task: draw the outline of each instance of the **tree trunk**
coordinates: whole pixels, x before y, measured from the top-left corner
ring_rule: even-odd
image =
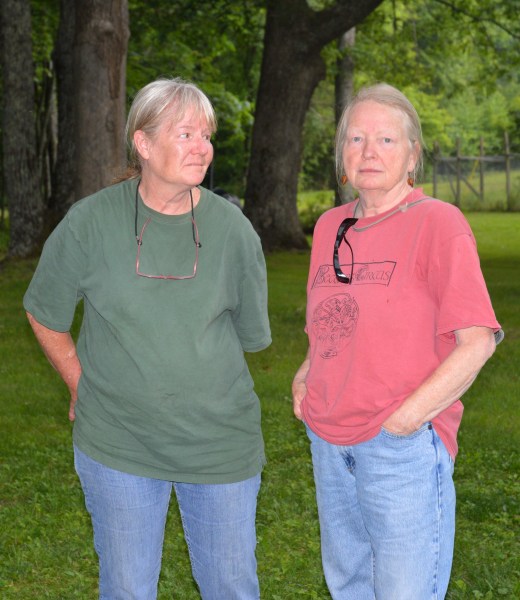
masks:
[[[343,34],[339,40],[338,45],[341,55],[337,62],[337,74],[335,80],[335,112],[336,124],[338,124],[345,106],[349,103],[353,96],[354,86],[354,60],[351,51],[355,43],[356,28],[352,28]]]
[[[299,222],[296,205],[297,182],[301,164],[303,124],[313,91],[325,74],[325,68],[320,56],[309,56],[304,43],[301,47],[293,41],[293,37],[287,30],[291,23],[290,16],[281,11],[287,3],[281,2],[276,7],[268,6],[262,67],[252,139],[250,164],[245,195],[245,212],[261,236],[264,248],[270,250],[278,247],[287,248],[307,248],[307,242]]]
[[[30,4],[29,0],[2,0],[0,4],[0,28],[3,86],[2,132],[3,146],[4,194],[8,200],[10,223],[10,240],[8,252],[9,257],[26,257],[36,253],[42,241],[43,203],[40,181],[41,168],[38,159],[35,106],[34,77],[34,67],[32,55],[31,23]]]
[[[352,28],[341,36],[338,45],[341,55],[337,62],[337,74],[335,80],[335,115],[336,125],[338,125],[345,106],[352,100],[354,91],[354,60],[350,50],[354,47],[356,28]],[[337,189],[335,195],[335,206],[354,200],[354,192],[351,185],[347,185]]]
[[[59,154],[55,179],[55,192],[54,205],[58,213],[62,213],[75,201],[109,185],[124,168],[126,161],[126,147],[124,136],[126,101],[126,59],[129,31],[128,0],[62,0],[59,35],[55,58],[58,75],[59,123]]]
[[[76,0],[60,0],[60,18],[57,39],[53,54],[53,59],[57,83],[58,126],[58,133],[57,156],[52,178],[52,194],[48,208],[47,218],[51,229],[59,221],[76,199],[74,190],[76,167],[76,150],[75,146],[76,128],[74,118],[75,86],[73,56],[75,25],[75,8]]]
[[[245,212],[261,237],[264,248],[269,251],[278,248],[306,248],[307,243],[298,218],[296,202],[298,176],[301,164],[303,123],[315,88],[325,74],[325,66],[320,54],[324,46],[361,21],[380,4],[382,0],[338,0],[328,8],[320,11],[313,11],[304,0],[269,0],[267,10],[264,50],[253,132],[251,154],[246,192]]]
[[[76,113],[77,119],[76,160],[78,169],[75,189],[77,199],[94,192],[111,183],[116,175],[122,171],[126,162],[126,145],[124,139],[126,99],[126,60],[129,31],[128,5],[127,0],[76,0],[76,33],[74,53],[74,72],[76,76]]]

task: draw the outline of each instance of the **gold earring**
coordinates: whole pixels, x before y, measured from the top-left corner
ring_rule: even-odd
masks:
[[[348,178],[346,174],[343,174],[341,178],[341,183],[342,185],[346,185],[348,181]]]
[[[407,182],[410,187],[414,187],[415,179],[414,181],[413,173],[410,173],[407,179]]]

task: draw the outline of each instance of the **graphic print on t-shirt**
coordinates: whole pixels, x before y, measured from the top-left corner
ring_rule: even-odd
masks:
[[[349,293],[337,293],[326,298],[317,305],[312,316],[312,326],[317,339],[319,355],[327,359],[336,357],[350,343],[356,328],[359,314],[359,307],[354,296]],[[396,266],[395,261],[383,261],[385,262],[354,263],[352,285],[389,285]],[[345,284],[338,281],[332,265],[323,264],[318,268],[316,276],[312,284],[312,289],[332,287],[345,289]],[[349,272],[351,265],[341,265],[345,273]]]
[[[396,265],[396,261],[385,261],[383,262],[370,262],[354,263],[352,281],[352,285],[360,285],[373,284],[389,286]],[[329,264],[322,264],[318,269],[314,280],[312,284],[312,289],[325,286],[336,286],[340,287],[345,285],[336,278],[335,272],[333,266]],[[349,274],[351,268],[351,264],[341,264],[341,269],[345,274]]]
[[[314,311],[312,319],[312,325],[318,344],[318,350],[320,355],[324,358],[335,358],[341,350],[349,344],[356,327],[359,311],[358,304],[349,293],[333,295],[321,302]]]

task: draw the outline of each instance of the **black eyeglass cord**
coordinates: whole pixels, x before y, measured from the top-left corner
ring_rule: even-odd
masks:
[[[139,188],[141,181],[140,179],[136,187],[135,202],[135,216],[134,229],[136,241],[138,246],[142,245],[142,241],[138,234],[138,206]],[[198,248],[201,248],[201,243],[196,240],[195,227],[194,207],[193,200],[192,191],[191,188],[189,192],[190,196],[191,210],[192,234],[193,240],[195,244]]]

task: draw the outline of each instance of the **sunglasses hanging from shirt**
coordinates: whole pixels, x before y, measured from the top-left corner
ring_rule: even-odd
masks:
[[[354,255],[352,247],[346,237],[348,231],[351,227],[357,232],[363,231],[378,224],[396,214],[405,212],[410,208],[422,203],[423,201],[431,199],[430,197],[424,197],[414,202],[401,205],[394,210],[374,222],[362,227],[354,227],[359,218],[351,217],[345,218],[340,224],[337,233],[334,245],[333,258],[333,266],[336,278],[341,283],[348,284],[352,284],[354,265]],[[352,257],[350,271],[349,275],[345,274],[341,268],[339,257],[339,248],[343,240],[349,248]],[[354,213],[355,215],[359,205],[359,200],[355,208]]]

